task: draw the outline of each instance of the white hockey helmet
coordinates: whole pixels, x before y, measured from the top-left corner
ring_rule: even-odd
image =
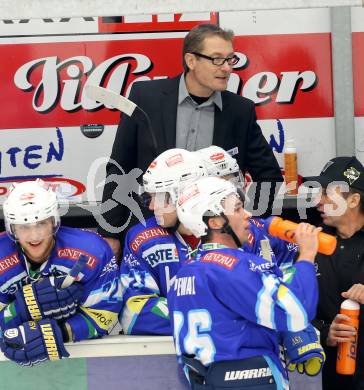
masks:
[[[244,183],[244,179],[240,171],[239,165],[234,157],[228,152],[219,146],[211,145],[211,146],[198,150],[195,153],[200,156],[206,169],[209,176],[225,177],[230,176],[234,184],[239,187],[243,188]]]
[[[14,183],[6,200],[3,205],[3,208],[5,227],[8,234],[13,240],[17,240],[12,225],[21,224],[29,224],[38,222],[53,217],[54,228],[53,233],[56,232],[60,224],[60,219],[58,211],[58,202],[56,194],[47,186],[45,182],[40,179],[36,179],[35,181],[29,181],[18,183]]]
[[[206,170],[201,160],[194,152],[190,152],[184,149],[174,148],[161,153],[149,166],[143,176],[143,185],[142,192],[155,194],[160,193],[168,193],[172,204],[175,205],[177,201],[178,193],[181,190],[188,184],[204,176],[208,176]]]
[[[198,238],[207,234],[208,227],[203,220],[203,216],[217,216],[228,213],[222,202],[230,195],[235,193],[237,197],[242,197],[235,185],[229,181],[216,177],[206,177],[208,178],[203,178],[187,186],[184,189],[180,194],[177,203],[177,213],[179,221]]]

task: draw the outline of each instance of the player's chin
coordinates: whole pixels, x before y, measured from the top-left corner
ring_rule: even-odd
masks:
[[[250,231],[245,231],[245,230],[239,235],[239,239],[242,244],[242,245],[246,242],[248,241]]]
[[[242,229],[243,233],[246,237],[248,237],[250,233],[250,224],[248,223],[244,225]]]
[[[27,253],[32,259],[32,260],[37,261],[37,259],[41,259],[46,251],[46,246],[41,244],[37,245],[31,244],[33,245],[30,245],[28,244],[25,249]]]
[[[155,215],[156,220],[159,226],[166,228],[170,227],[172,226],[170,222],[167,218],[162,215]]]

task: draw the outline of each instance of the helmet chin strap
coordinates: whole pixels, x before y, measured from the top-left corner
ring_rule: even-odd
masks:
[[[242,244],[236,234],[231,227],[229,223],[228,219],[225,214],[222,213],[221,216],[225,221],[225,222],[222,228],[221,227],[221,232],[230,235],[233,239],[237,247],[239,248],[243,245]]]

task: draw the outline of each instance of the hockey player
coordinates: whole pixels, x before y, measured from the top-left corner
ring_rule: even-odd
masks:
[[[243,249],[248,252],[256,254],[272,261],[276,262],[282,271],[288,268],[292,265],[297,254],[298,245],[286,242],[267,233],[264,228],[264,220],[260,218],[252,218],[250,220],[250,233],[248,239],[243,245]],[[240,171],[239,167],[235,158],[231,156],[229,152],[218,146],[213,145],[206,148],[201,149],[195,152],[202,160],[207,172],[208,176],[215,177],[220,177],[233,183],[240,191],[244,191],[244,179]]]
[[[166,151],[161,154],[152,162],[143,176],[143,192],[142,197],[146,206],[154,212],[154,217],[148,219],[145,226],[141,223],[134,226],[127,232],[121,265],[121,278],[124,306],[119,318],[125,334],[141,334],[172,335],[166,298],[167,293],[175,278],[176,273],[183,263],[191,257],[192,251],[197,244],[199,240],[192,236],[178,221],[175,207],[179,188],[187,183],[206,175],[206,171],[199,157],[195,154],[186,150],[174,148]]]
[[[300,374],[304,373],[310,376],[314,376],[319,374],[323,366],[325,359],[325,354],[319,341],[317,333],[312,325],[308,325],[306,329],[299,332],[280,332],[281,343],[285,348],[285,360],[288,364],[287,368],[291,371],[297,370]],[[284,241],[267,233],[264,227],[264,219],[251,217],[249,221],[250,223],[250,231],[247,241],[242,245],[242,249],[248,253],[252,253],[265,259],[276,263],[283,273],[283,278],[289,278],[292,270],[291,268],[298,255],[298,245]],[[229,152],[220,147],[213,145],[195,152],[201,157],[209,176],[227,179],[235,185],[240,192],[244,187],[244,179],[241,174],[235,158],[231,156]]]
[[[216,177],[221,177],[230,181],[238,188],[243,189],[245,184],[244,182],[244,178],[241,172],[238,164],[235,158],[227,151],[220,147],[215,145],[211,145],[211,146],[204,148],[198,150],[194,152],[201,158],[209,176]]]
[[[196,245],[196,240],[185,231],[183,226],[178,224],[175,208],[180,183],[188,183],[206,175],[223,177],[232,181],[242,189],[243,183],[236,160],[225,150],[217,146],[211,146],[192,153],[181,149],[171,149],[163,153],[152,162],[143,177],[145,191],[143,197],[146,204],[155,213],[155,217],[146,221],[146,227],[139,223],[127,232],[124,248],[123,259],[121,265],[121,279],[123,288],[124,304],[120,319],[124,332],[128,334],[158,334],[167,335],[171,334],[166,295],[175,277],[176,273],[187,257],[191,258],[191,246]],[[296,246],[268,235],[272,246],[271,256],[274,262],[276,253],[280,260],[291,265],[295,252]],[[244,244],[247,251],[254,253],[261,253],[261,239],[267,239],[267,235],[263,229],[263,223],[257,219],[251,219],[251,231],[248,242]]]
[[[186,365],[193,389],[232,388],[240,388],[260,385],[262,389],[287,389],[288,385],[286,373],[279,359],[278,336],[277,331],[296,332],[306,328],[315,313],[318,292],[313,263],[317,250],[317,235],[320,229],[307,224],[300,224],[295,233],[300,252],[289,281],[283,282],[281,272],[276,264],[239,249],[248,239],[250,231],[249,220],[251,215],[244,210],[242,201],[235,187],[227,181],[216,178],[205,178],[186,187],[179,196],[177,207],[178,218],[194,235],[203,239],[195,261],[188,263],[178,271],[176,280],[168,295],[168,305],[170,310],[177,355]]]
[[[46,360],[55,360],[70,356],[64,347],[64,343],[99,337],[107,334],[109,329],[116,323],[121,304],[120,282],[117,264],[110,247],[102,238],[93,232],[67,227],[60,227],[57,195],[40,180],[19,183],[14,186],[3,206],[6,232],[0,235],[0,310],[1,349],[7,358],[21,365],[30,366]],[[73,284],[63,283],[81,255],[86,256],[87,260]]]

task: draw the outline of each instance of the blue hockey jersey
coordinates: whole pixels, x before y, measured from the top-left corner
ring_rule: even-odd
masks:
[[[274,262],[270,262],[240,249],[218,248],[207,250],[200,250],[194,260],[179,270],[173,287],[168,294],[168,305],[172,319],[172,324],[177,356],[182,354],[193,355],[206,366],[218,361],[242,359],[257,356],[264,356],[270,366],[280,389],[288,387],[286,373],[279,358],[279,343],[277,331],[296,331],[306,328],[310,320],[314,317],[318,296],[318,292],[314,265],[305,261],[298,262],[291,269],[291,276],[288,282],[282,282],[282,273]],[[208,248],[210,244],[205,244],[203,248]]]
[[[71,340],[76,341],[103,336],[117,321],[118,314],[121,308],[121,292],[118,266],[110,246],[100,236],[93,232],[84,230],[66,227],[60,227],[55,238],[55,245],[48,260],[37,270],[29,273],[24,256],[17,245],[5,233],[0,235],[0,328],[3,330],[21,325],[20,320],[10,304],[14,299],[14,293],[25,285],[33,282],[42,277],[67,275],[81,254],[87,255],[88,259],[86,265],[79,276],[79,283],[83,285],[83,294],[77,312],[65,322]]]
[[[265,231],[264,224],[264,220],[259,218],[250,218],[250,233],[247,241],[241,248],[246,252],[255,254],[258,256],[263,257],[261,242],[263,240],[268,240],[270,245],[271,253],[271,261],[275,262],[283,272],[284,272],[293,265],[295,259],[298,253],[298,248],[297,244],[287,242],[277,237],[272,236]]]
[[[139,223],[131,228],[126,234],[123,256],[120,269],[123,294],[123,309],[120,315],[120,321],[125,334],[148,334],[171,335],[169,312],[166,299],[168,291],[173,282],[178,271],[183,264],[191,258],[191,250],[180,235],[172,232],[159,226],[154,217],[146,220],[146,226]],[[281,268],[290,267],[297,252],[297,246],[271,236],[264,231],[264,223],[261,219],[251,218],[249,241],[243,245],[243,250],[261,256],[261,239],[269,239],[272,251],[272,261],[277,263]]]
[[[175,233],[158,225],[154,217],[147,220],[145,226],[140,223],[132,227],[126,235],[123,256],[120,269],[123,300],[124,306],[119,318],[125,334],[150,334],[171,335],[169,314],[166,299],[167,293],[174,281],[177,272],[181,266],[189,257],[190,249],[178,232]]]

